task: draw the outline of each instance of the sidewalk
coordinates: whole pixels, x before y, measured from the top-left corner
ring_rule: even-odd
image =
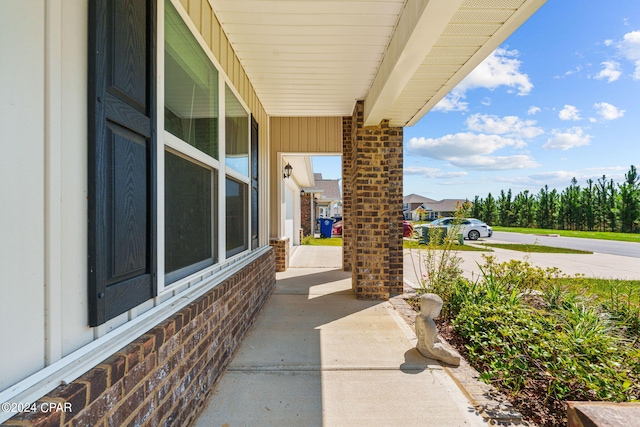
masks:
[[[481,274],[479,266],[485,263],[483,256],[493,256],[499,264],[513,259],[528,262],[533,266],[544,268],[556,268],[566,275],[573,276],[578,274],[594,278],[630,280],[637,280],[640,275],[640,263],[637,258],[603,254],[571,254],[549,253],[529,253],[492,247],[492,252],[458,251],[456,255],[462,259],[461,267],[463,271],[463,275],[469,279],[477,279]],[[418,287],[421,264],[419,257],[420,251],[404,249],[404,282],[414,288]],[[503,243],[492,239],[489,243]],[[464,242],[468,245],[478,245],[475,243]]]
[[[319,246],[302,245],[292,247],[293,252],[290,257],[289,268],[325,268],[342,269],[342,247],[330,246]]]
[[[193,425],[197,427],[224,426],[396,426],[400,427],[417,426],[480,426],[487,425],[442,366],[436,361],[423,358],[414,348],[415,334],[389,302],[356,300],[351,290],[351,275],[336,268],[291,268],[283,273],[278,273],[275,293],[268,301],[211,398]],[[317,254],[322,260],[337,259],[333,251],[323,248]],[[312,262],[311,257],[304,255],[307,261]]]

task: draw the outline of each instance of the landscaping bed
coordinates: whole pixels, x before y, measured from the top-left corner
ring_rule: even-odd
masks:
[[[497,264],[493,257],[486,256],[480,279],[472,283],[456,273],[455,253],[451,253],[446,268],[442,269],[438,263],[434,264],[423,281],[420,292],[432,292],[441,296],[445,303],[441,316],[437,321],[442,336],[479,372],[481,380],[494,386],[508,397],[512,404],[528,419],[541,426],[566,425],[567,401],[596,401],[625,402],[637,400],[640,395],[640,320],[638,304],[638,282],[607,281],[606,285],[590,284],[591,280],[583,277],[567,277],[556,269],[541,269],[520,261]],[[601,294],[586,292],[582,289],[599,289]]]

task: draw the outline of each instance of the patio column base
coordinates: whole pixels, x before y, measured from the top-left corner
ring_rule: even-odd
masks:
[[[280,239],[270,239],[270,245],[275,249],[276,267],[276,272],[281,272],[286,271],[289,266],[289,237],[284,237]]]

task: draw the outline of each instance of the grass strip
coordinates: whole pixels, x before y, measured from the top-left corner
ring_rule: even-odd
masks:
[[[582,293],[596,296],[599,301],[614,301],[622,299],[633,305],[640,305],[640,280],[630,280],[610,279],[579,277],[563,277],[555,280],[567,290],[577,293]]]
[[[486,246],[504,249],[532,253],[555,253],[578,254],[593,254],[593,252],[572,249],[553,247],[535,244],[508,244],[488,243],[484,243],[484,246]]]
[[[489,252],[493,250],[486,248],[481,246],[459,245],[460,244],[448,245],[442,245],[434,246],[421,243],[417,240],[403,240],[403,249],[426,249],[428,245],[430,249],[441,250],[448,249],[446,250],[465,251],[472,251]]]
[[[594,239],[618,241],[636,242],[640,244],[640,234],[609,232],[588,231],[566,230],[543,229],[531,228],[510,227],[492,226],[493,230],[496,231],[515,232],[525,234],[554,234],[565,237],[587,238]]]
[[[304,237],[302,245],[319,246],[342,246],[343,242],[343,239],[338,237],[326,238],[322,238]]]

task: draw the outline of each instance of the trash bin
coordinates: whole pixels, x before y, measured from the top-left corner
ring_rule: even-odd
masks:
[[[426,244],[430,243],[431,239],[435,239],[435,244],[439,245],[444,244],[444,241],[447,234],[447,227],[422,227],[422,234],[420,242]]]
[[[323,218],[321,219],[320,220],[320,237],[323,238],[330,238],[332,235],[332,229],[334,221],[332,218]]]

